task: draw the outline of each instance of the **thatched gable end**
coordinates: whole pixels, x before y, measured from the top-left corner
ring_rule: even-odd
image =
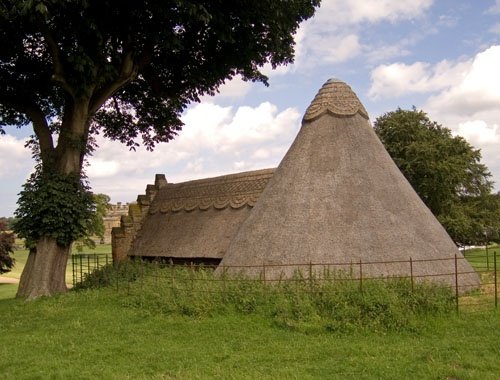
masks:
[[[159,190],[149,208],[148,214],[138,232],[129,255],[133,256],[169,258],[176,262],[189,261],[211,262],[220,260],[225,253],[230,241],[250,212],[273,174],[274,169],[260,170],[174,184],[170,183]]]

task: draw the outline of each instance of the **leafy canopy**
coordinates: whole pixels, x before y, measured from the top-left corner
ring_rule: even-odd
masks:
[[[267,63],[274,67],[292,62],[294,42],[293,36],[301,21],[311,18],[320,0],[261,0],[249,3],[243,0],[151,0],[138,2],[133,0],[5,0],[0,3],[0,81],[4,87],[0,95],[0,126],[13,125],[22,126],[41,118],[48,120],[52,131],[57,130],[69,118],[76,102],[86,102],[94,134],[101,130],[108,137],[134,147],[139,139],[151,150],[156,143],[171,140],[182,125],[179,116],[188,103],[197,102],[202,94],[214,94],[224,81],[240,74],[245,80],[267,82],[267,78],[259,71],[259,67]]]
[[[492,186],[491,175],[485,165],[481,163],[481,153],[460,136],[453,136],[449,129],[429,119],[425,112],[414,108],[410,110],[399,109],[385,114],[375,120],[374,129],[396,164],[425,203],[444,226],[450,235],[457,243],[468,244],[484,242],[484,231],[491,230],[490,237],[498,235],[500,215],[500,204],[498,195],[491,194]]]
[[[73,241],[87,238],[93,231],[97,215],[95,202],[86,182],[74,174],[66,175],[50,172],[43,172],[39,169],[31,175],[20,194],[18,202],[18,207],[15,213],[17,220],[14,227],[20,238],[24,238],[27,247],[34,247],[37,240],[45,236],[54,238],[60,246],[69,246]]]

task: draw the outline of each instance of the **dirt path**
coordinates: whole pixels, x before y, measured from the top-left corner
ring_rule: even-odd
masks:
[[[13,278],[8,277],[0,276],[0,283],[9,284],[15,284],[19,283],[19,279]]]

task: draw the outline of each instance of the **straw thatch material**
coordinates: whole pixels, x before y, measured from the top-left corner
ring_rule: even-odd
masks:
[[[349,270],[358,276],[360,266],[364,276],[394,276],[410,274],[409,258],[414,260],[412,270],[414,276],[432,275],[428,279],[454,284],[454,260],[446,260],[458,254],[458,272],[473,272],[459,275],[460,285],[476,287],[479,283],[478,277],[462,256],[444,229],[418,196],[394,163],[369,124],[366,110],[349,86],[337,80],[330,80],[321,89],[306,112],[301,130],[250,214],[232,240],[220,266],[242,266],[240,269],[251,275],[265,275],[268,279],[291,275],[297,266],[282,267],[289,264],[306,264],[302,268],[307,274],[307,264],[329,263],[354,263]],[[386,262],[400,259],[402,263],[359,265],[368,262]],[[429,259],[444,259],[431,262],[418,262]],[[253,268],[243,266],[261,266]]]
[[[167,184],[159,189],[152,202],[147,215],[133,243],[129,256],[156,257],[166,257],[174,260],[209,259],[218,261],[222,258],[226,251],[230,241],[243,221],[247,218],[273,173],[274,169],[261,170],[175,184]]]

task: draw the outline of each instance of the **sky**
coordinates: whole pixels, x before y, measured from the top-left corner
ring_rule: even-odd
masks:
[[[153,153],[139,147],[134,153],[119,143],[97,138],[99,147],[90,160],[86,171],[94,192],[108,194],[113,202],[133,202],[154,179],[156,173],[163,173],[170,183],[277,166],[298,132],[303,114],[319,89],[330,77],[338,78],[350,85],[368,111],[372,122],[379,116],[398,108],[409,109],[414,106],[426,112],[430,118],[463,137],[482,152],[482,161],[490,170],[496,191],[500,191],[500,0],[324,0],[314,17],[302,24],[296,35],[296,58],[293,64],[273,70],[265,66],[262,71],[269,76],[269,88],[260,83],[249,83],[237,78],[225,84],[217,96],[203,98],[200,103],[189,105],[182,117],[185,126],[174,141],[157,146]],[[0,216],[11,216],[16,208],[17,195],[34,166],[30,151],[25,148],[25,140],[32,132],[31,128],[18,129],[6,128],[7,135],[0,136]]]

